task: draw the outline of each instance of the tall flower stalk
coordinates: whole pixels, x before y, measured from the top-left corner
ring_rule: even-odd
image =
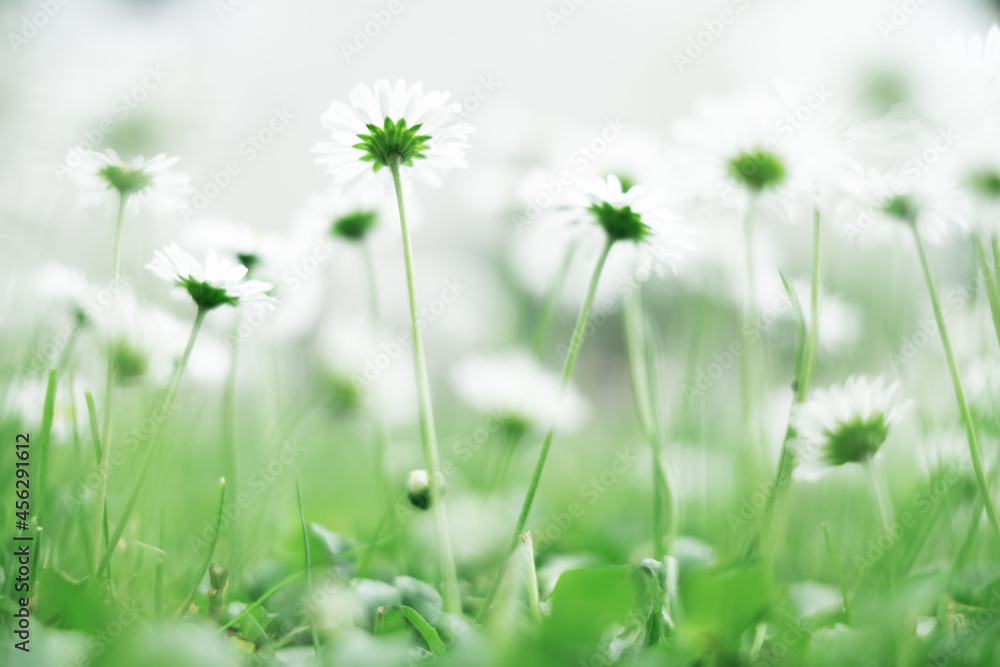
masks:
[[[914,221],[911,227],[932,307],[939,332],[960,414],[966,434],[976,480],[982,497],[989,520],[995,531],[1000,537],[1000,520],[986,476],[975,426],[965,396],[935,284],[920,234]]]
[[[98,467],[98,486],[96,492],[95,510],[91,528],[91,542],[94,552],[93,563],[97,563],[104,548],[103,542],[107,491],[109,472],[109,462],[111,447],[111,422],[113,394],[116,368],[114,348],[109,346],[106,373],[106,386],[100,450],[101,454]],[[120,277],[121,242],[124,214],[128,195],[124,192],[119,192],[112,256],[112,277],[116,285]]]
[[[197,307],[196,313],[185,348],[159,409],[159,413],[139,471],[115,529],[97,563],[96,573],[99,578],[108,568],[116,546],[124,532],[157,455],[167,421],[170,415],[193,348],[205,317],[211,310],[224,305],[236,306],[241,303],[270,301],[266,294],[271,288],[270,284],[255,280],[243,281],[247,271],[246,267],[219,260],[213,251],[204,266],[174,244],[156,253],[153,261],[146,266],[157,275],[187,292]]]
[[[81,163],[75,177],[89,192],[90,203],[101,203],[110,200],[117,205],[112,251],[112,278],[116,285],[121,278],[121,250],[124,217],[127,207],[137,208],[141,205],[150,205],[159,210],[175,206],[187,189],[187,175],[172,172],[171,168],[180,158],[159,155],[147,160],[140,155],[128,162],[123,160],[111,149],[102,153],[84,149],[75,149],[72,154]],[[112,434],[112,409],[116,370],[115,350],[109,347],[108,354],[103,417],[95,510],[91,528],[91,535],[95,564],[103,546],[103,536]]]
[[[653,520],[654,558],[660,563],[670,552],[679,530],[680,510],[670,465],[663,458],[661,433],[656,414],[656,407],[651,386],[651,359],[647,343],[641,287],[637,287],[626,299],[624,316],[626,347],[629,362],[634,402],[642,434],[650,448],[653,462],[652,472],[653,480]]]
[[[322,156],[316,161],[325,165],[337,183],[363,187],[370,184],[392,187],[395,193],[401,228],[410,309],[421,437],[436,528],[445,611],[461,613],[461,598],[446,512],[441,492],[442,477],[422,334],[418,322],[412,249],[404,202],[403,176],[432,185],[440,184],[439,172],[463,165],[467,136],[473,128],[461,120],[461,104],[447,104],[449,94],[435,91],[425,92],[421,83],[408,85],[402,79],[391,84],[386,80],[378,80],[373,89],[361,83],[350,92],[348,104],[334,100],[321,120],[330,133],[330,141],[316,145],[313,150]]]
[[[593,185],[580,202],[584,213],[603,230],[604,240],[590,279],[585,297],[571,337],[561,377],[561,386],[564,393],[570,383],[584,337],[600,279],[611,249],[619,241],[632,241],[637,247],[652,236],[667,236],[671,230],[672,216],[652,207],[643,187],[633,187],[624,191],[621,180],[614,175]],[[515,526],[504,555],[504,564],[515,551],[524,532],[542,476],[556,429],[556,424],[552,422],[546,433]],[[480,613],[480,621],[485,619],[501,582],[504,566],[501,567],[487,595]]]
[[[457,572],[444,502],[441,493],[442,474],[422,334],[418,319],[412,251],[409,230],[407,226],[400,170],[401,155],[391,153],[387,162],[392,174],[400,220],[413,341],[413,354],[417,387],[420,427],[429,480],[429,485],[436,528],[439,538],[439,546],[443,584],[443,595],[447,608],[453,612],[459,612],[461,608],[460,592],[458,587]]]

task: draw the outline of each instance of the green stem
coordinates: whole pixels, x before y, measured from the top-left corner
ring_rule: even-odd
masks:
[[[238,312],[232,337],[230,365],[228,369],[222,396],[222,415],[223,449],[225,460],[225,474],[229,488],[229,496],[233,499],[238,499],[238,461],[235,438],[236,422],[235,408],[236,378],[238,362],[239,338],[237,334],[242,321],[242,314]],[[236,561],[241,552],[238,540],[237,524],[234,520],[229,527],[230,559],[230,567],[236,572]]]
[[[208,571],[213,557],[219,536],[221,521],[225,505],[225,498],[226,482],[225,478],[220,478],[218,508],[211,538],[208,547],[205,559],[197,572],[197,578],[191,591],[178,611],[178,616],[183,615],[188,609],[193,602],[197,594],[201,582]],[[162,520],[161,522],[161,549],[162,547]]]
[[[992,495],[986,478],[977,436],[961,383],[945,322],[944,315],[940,304],[932,274],[920,236],[914,226],[913,233],[928,291],[946,357],[961,418],[965,427],[972,461],[976,478],[988,517],[995,531],[1000,537],[1000,522]]]
[[[565,255],[553,279],[545,298],[539,318],[533,341],[532,351],[536,358],[541,358],[545,346],[548,340],[556,308],[562,294],[564,284],[573,260],[577,246],[575,241],[567,247]]]
[[[525,568],[528,604],[530,610],[533,618],[537,622],[541,622],[543,618],[540,606],[539,587],[534,557],[533,541],[529,531],[520,536],[525,559]]]
[[[987,295],[994,327],[998,342],[1000,344],[1000,291],[997,286],[995,269],[990,264],[989,256],[982,238],[977,234],[972,234],[972,240],[979,260]]]
[[[304,546],[304,551],[306,574],[306,588],[307,598],[313,600],[313,590],[312,567],[311,552],[308,528],[305,516],[301,485],[297,471],[296,472],[296,487],[300,521]],[[321,652],[319,638],[316,627],[312,610],[308,611],[313,646],[316,657],[319,658]]]
[[[843,576],[842,571],[830,533],[828,524],[825,521],[822,526],[829,555],[834,567],[841,593],[846,617],[848,624],[853,624],[853,620],[851,607],[845,581]]]
[[[106,375],[106,386],[100,458],[98,472],[98,483],[93,521],[91,530],[92,548],[95,554],[94,563],[99,562],[99,556],[105,548],[102,537],[103,526],[106,520],[105,515],[112,433],[111,428],[113,393],[116,368],[113,345],[109,344]],[[128,196],[122,194],[119,198],[115,227],[112,258],[112,277],[116,284],[120,277],[120,266],[121,244],[124,214]],[[95,571],[95,576],[100,573]]]
[[[596,263],[582,307],[573,332],[561,379],[562,390],[565,391],[570,382],[578,355],[583,342],[585,326],[588,322],[600,277],[607,258],[615,240],[609,237]],[[504,565],[516,549],[528,518],[540,481],[555,432],[554,422],[547,431],[511,538],[508,543],[503,561]],[[504,567],[502,564],[485,599],[479,616],[480,624],[484,621],[501,582]]]
[[[669,552],[672,539],[676,534],[678,510],[675,496],[667,484],[661,461],[661,443],[659,431],[655,423],[653,402],[650,387],[646,349],[641,287],[637,288],[626,297],[624,311],[625,334],[634,402],[641,430],[651,450],[653,462],[653,523],[654,557],[660,563]],[[665,498],[669,503],[671,540],[667,540],[667,531],[664,525],[663,509]]]
[[[818,316],[820,264],[821,220],[820,213],[817,207],[814,211],[813,242],[813,256],[810,295],[810,322],[804,360],[802,376],[799,380],[802,385],[802,392],[796,386],[796,394],[800,399],[804,399],[806,391],[811,382],[814,367],[816,350],[818,343]]]
[[[747,559],[755,552],[762,538],[768,535],[774,510],[780,495],[791,475],[794,462],[794,456],[789,446],[797,434],[791,423],[791,417],[796,405],[802,403],[808,394],[814,366],[818,336],[818,300],[819,296],[821,220],[817,209],[814,213],[814,231],[810,310],[811,320],[808,331],[803,335],[802,331],[805,326],[795,293],[786,283],[786,288],[799,322],[799,352],[796,365],[796,377],[793,385],[795,390],[781,447],[777,471],[774,481],[769,487],[759,526],[745,540],[740,551],[740,559]]]
[[[155,420],[153,435],[147,447],[140,471],[134,483],[122,514],[98,564],[96,573],[99,577],[108,566],[117,544],[123,534],[158,450],[168,417],[171,413],[189,358],[204,319],[208,311],[199,307],[184,352],[176,369],[162,406],[162,416]]]
[[[524,428],[518,425],[512,425],[508,422],[504,427],[504,437],[499,449],[493,479],[490,486],[491,496],[500,487],[506,478],[516,450],[525,432]]]
[[[391,484],[386,472],[385,463],[385,456],[387,444],[387,436],[385,427],[380,420],[375,419],[373,424],[374,454],[375,471],[381,497],[388,498],[391,494]],[[372,326],[376,329],[380,326],[380,310],[378,296],[378,287],[376,265],[370,239],[362,242],[362,251],[368,285],[370,303],[369,304]]]
[[[444,605],[445,610],[452,613],[461,613],[461,600],[455,562],[441,487],[440,460],[436,435],[430,389],[421,330],[418,324],[418,308],[416,300],[412,250],[405,212],[398,156],[392,156],[389,165],[394,184],[401,228],[410,309],[413,344],[413,354],[418,396],[419,417],[425,461],[427,468],[432,505],[440,552]]]

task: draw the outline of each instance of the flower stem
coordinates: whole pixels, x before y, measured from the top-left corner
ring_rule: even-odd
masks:
[[[973,234],[972,239],[980,264],[994,327],[998,342],[1000,342],[1000,291],[998,287],[995,267],[991,267],[990,262],[983,239],[977,234]]]
[[[406,220],[398,155],[390,159],[389,167],[393,178],[401,227],[411,320],[414,362],[417,385],[419,416],[425,462],[427,467],[432,506],[437,532],[442,572],[444,607],[447,612],[461,613],[461,601],[455,562],[441,487],[440,462],[429,383],[421,330],[418,324],[418,307],[416,301],[412,249]]]
[[[928,291],[947,361],[961,418],[965,428],[975,475],[989,520],[995,531],[1000,535],[1000,522],[984,471],[979,445],[972,418],[966,400],[947,331],[944,317],[935,286],[931,271],[921,239],[915,227],[913,233]]]
[[[849,597],[839,561],[830,533],[828,524],[825,521],[822,526],[826,544],[829,555],[834,567],[841,593],[846,619],[849,624],[853,624],[853,617]]]
[[[387,437],[386,428],[377,417],[373,422],[374,460],[376,479],[379,489],[380,495],[387,498],[391,496],[391,485],[385,470],[385,456],[387,444]],[[380,322],[380,310],[378,296],[378,287],[376,265],[370,239],[362,242],[362,251],[369,292],[369,305],[371,321],[373,328],[378,329]]]
[[[93,552],[95,556],[94,563],[98,563],[98,558],[105,548],[102,532],[105,520],[106,499],[109,471],[109,464],[112,434],[111,429],[112,404],[116,366],[113,346],[109,344],[106,375],[106,385],[101,446],[101,454],[98,470],[98,486],[96,492],[95,510],[91,530]],[[120,261],[122,229],[127,197],[123,194],[119,199],[115,228],[112,257],[112,277],[116,284],[120,277]],[[95,575],[100,573],[96,570]]]
[[[814,211],[814,228],[812,268],[810,295],[810,320],[807,333],[803,334],[803,329],[807,326],[803,320],[796,296],[787,284],[789,298],[792,302],[799,321],[799,338],[793,401],[789,414],[780,452],[777,472],[773,483],[769,486],[760,522],[745,540],[740,551],[740,559],[747,559],[756,551],[762,539],[766,538],[770,530],[773,513],[781,492],[790,478],[794,464],[794,456],[789,446],[797,435],[791,424],[791,417],[796,405],[802,403],[806,398],[811,381],[818,339],[818,310],[820,266],[821,218],[818,209]]]
[[[637,286],[633,292],[626,297],[624,313],[626,348],[630,369],[634,401],[641,430],[651,450],[653,465],[653,523],[654,557],[659,563],[670,552],[672,543],[678,533],[679,509],[676,496],[672,491],[662,459],[661,439],[655,416],[655,409],[650,386],[650,381],[641,288]],[[668,530],[664,524],[663,509],[666,502],[669,511]]]
[[[230,488],[229,493],[230,498],[237,498],[239,493],[237,485],[237,459],[235,437],[236,422],[235,411],[236,378],[238,361],[239,339],[235,334],[232,339],[230,366],[227,373],[222,399],[222,419],[223,441],[227,484]],[[234,521],[230,531],[230,566],[235,572],[236,560],[241,552],[239,547],[236,522]],[[242,318],[241,314],[237,313],[236,326],[233,333],[238,333]]]
[[[563,392],[569,384],[584,337],[584,331],[589,318],[601,273],[614,242],[609,236],[595,266],[586,295],[573,332],[562,375],[561,384]],[[546,433],[513,533],[506,550],[503,560],[505,564],[515,550],[525,527],[542,474],[555,431],[555,425],[553,422]],[[480,623],[484,621],[501,582],[504,566],[502,565],[484,601],[479,617]]]
[[[168,418],[171,413],[189,358],[207,311],[199,307],[194,320],[187,344],[173,377],[162,405],[162,413],[154,422],[154,432],[145,453],[139,473],[134,483],[122,514],[99,561],[96,573],[99,577],[108,567],[116,545],[123,534],[156,455]],[[108,459],[104,456],[102,463]]]
[[[567,249],[564,257],[551,283],[540,313],[533,341],[532,351],[536,358],[541,358],[543,350],[548,340],[549,334],[557,305],[559,301],[577,247],[574,241]]]

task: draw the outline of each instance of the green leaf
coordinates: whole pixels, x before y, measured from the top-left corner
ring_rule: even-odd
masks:
[[[579,647],[592,646],[598,642],[609,625],[624,622],[634,606],[638,595],[638,588],[634,572],[630,568],[616,567],[569,570],[562,573],[554,589],[551,600],[551,613],[545,624],[545,633],[552,642]]]
[[[437,630],[427,622],[427,620],[411,607],[404,605],[401,608],[402,612],[427,643],[430,650],[435,656],[443,656],[446,652],[446,648]]]
[[[729,651],[735,651],[739,646],[741,634],[764,616],[770,607],[774,596],[774,587],[770,574],[762,564],[756,562],[731,566],[718,566],[695,571],[682,580],[680,589],[684,615],[682,630],[693,641],[705,647],[723,647]]]

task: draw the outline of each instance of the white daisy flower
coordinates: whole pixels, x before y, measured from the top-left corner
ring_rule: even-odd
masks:
[[[115,369],[118,382],[127,382],[147,378],[158,384],[166,383],[170,379],[176,363],[183,351],[189,327],[175,317],[158,307],[141,305],[132,291],[122,293],[107,309],[101,311],[95,319],[95,327],[100,337],[115,356]]]
[[[633,241],[623,246],[630,248],[634,264],[646,264],[662,277],[675,270],[680,259],[693,247],[691,230],[679,223],[680,217],[661,207],[656,199],[644,186],[634,185],[626,189],[617,175],[610,175],[603,179],[595,179],[583,184],[574,202],[577,208],[576,217],[596,223],[611,241]]]
[[[533,427],[546,428],[554,423],[558,432],[569,433],[581,427],[587,418],[588,407],[586,401],[572,386],[563,393],[559,376],[545,368],[527,351],[513,350],[503,353],[471,357],[459,363],[452,371],[452,380],[457,394],[462,400],[481,413],[498,415],[509,428],[526,429]]]
[[[125,162],[112,148],[101,152],[79,147],[72,150],[66,163],[79,165],[75,169],[76,179],[88,192],[85,202],[89,204],[99,204],[125,200],[129,209],[134,211],[147,206],[157,213],[173,210],[183,203],[184,197],[190,190],[189,175],[171,170],[180,158],[159,154],[149,159],[139,156]]]
[[[903,238],[908,242],[913,226],[924,240],[934,245],[943,245],[950,237],[967,232],[969,226],[970,208],[968,199],[954,182],[945,177],[939,169],[919,169],[912,157],[899,163],[893,168],[882,170],[869,168],[858,182],[851,207],[855,213],[842,219],[842,230],[850,242],[868,244]]]
[[[204,266],[174,243],[154,253],[154,260],[145,266],[159,277],[183,289],[200,309],[210,310],[222,305],[234,305],[259,302],[274,302],[273,298],[266,295],[273,285],[257,280],[243,280],[247,272],[247,267],[219,258],[214,250],[209,251]]]
[[[398,335],[377,327],[366,317],[346,315],[339,312],[332,315],[318,336],[321,346],[319,356],[329,387],[338,407],[358,410],[387,427],[395,427],[412,423],[416,416],[416,397],[411,358],[405,345],[399,341]]]
[[[912,405],[911,401],[899,402],[896,397],[901,383],[895,382],[886,387],[884,375],[871,380],[863,376],[849,377],[844,385],[834,385],[828,388],[815,391],[809,399],[793,408],[791,422],[797,434],[795,446],[796,467],[795,476],[802,479],[815,479],[831,467],[852,463],[863,463],[873,459],[889,434],[890,428],[901,420]]]
[[[247,268],[248,272],[252,272],[260,263],[272,264],[274,259],[280,256],[284,245],[284,239],[280,234],[258,230],[244,223],[224,219],[208,218],[201,218],[185,228],[184,237],[188,246],[200,252],[215,250],[223,256],[236,261]]]
[[[465,166],[464,152],[467,147],[466,138],[474,129],[460,119],[461,104],[448,104],[449,93],[434,91],[425,93],[421,82],[408,86],[402,79],[393,84],[382,78],[375,83],[374,90],[361,83],[350,92],[348,104],[335,100],[322,117],[322,124],[331,132],[330,141],[315,145],[313,151],[322,155],[316,162],[324,165],[336,183],[367,183],[382,175],[381,184],[391,184],[390,170],[381,171],[395,161],[399,166],[401,175],[435,186],[440,184],[439,173],[452,168]]]
[[[730,209],[740,218],[745,216],[751,203],[783,220],[794,218],[795,189],[790,187],[791,175],[787,157],[780,151],[774,129],[782,114],[783,108],[771,98],[761,95],[740,95],[727,98],[712,98],[701,101],[696,107],[694,116],[675,122],[673,133],[677,143],[677,182],[682,190],[690,193],[710,211]]]

